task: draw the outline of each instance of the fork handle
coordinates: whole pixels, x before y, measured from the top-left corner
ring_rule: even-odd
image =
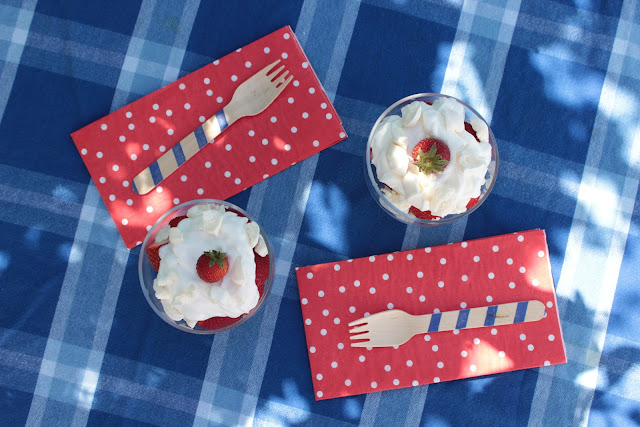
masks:
[[[545,307],[542,302],[535,300],[518,302],[451,311],[420,316],[424,321],[423,325],[424,333],[476,328],[490,326],[495,326],[536,321],[542,319],[545,315]],[[428,322],[428,326],[424,325]]]
[[[174,172],[183,164],[221,133],[236,120],[234,114],[230,114],[223,108],[205,122],[193,132],[188,135],[145,169],[135,176],[133,180],[132,188],[137,194],[142,195],[147,194],[161,182]]]

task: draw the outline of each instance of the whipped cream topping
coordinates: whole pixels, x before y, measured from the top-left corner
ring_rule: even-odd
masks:
[[[157,277],[153,285],[156,296],[161,302],[166,314],[174,321],[184,320],[192,329],[198,321],[214,317],[237,317],[248,312],[255,307],[259,299],[259,294],[256,284],[256,266],[254,256],[254,247],[260,256],[267,255],[267,249],[257,224],[230,211],[225,210],[224,206],[213,204],[203,204],[192,207],[178,226],[161,230],[157,235],[168,236],[169,243],[159,248],[160,265]],[[215,250],[226,253],[230,269],[220,282],[207,283],[198,276],[196,269],[197,261],[204,251]]]
[[[403,212],[408,212],[411,205],[423,211],[431,211],[432,215],[440,217],[464,212],[469,200],[479,196],[491,158],[491,148],[488,128],[484,120],[474,117],[469,120],[480,142],[464,129],[465,111],[463,105],[451,98],[440,98],[431,105],[421,101],[415,101],[401,108],[401,116],[393,115],[385,117],[380,123],[373,136],[371,147],[372,151],[372,162],[376,169],[378,180],[387,185],[391,190],[382,191],[387,200]],[[415,146],[424,138],[437,138],[448,146],[452,157],[443,172],[426,174],[421,172],[413,162],[412,153]]]

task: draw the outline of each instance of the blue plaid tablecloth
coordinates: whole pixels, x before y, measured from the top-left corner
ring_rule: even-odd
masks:
[[[640,424],[640,207],[640,3],[636,0],[489,0],[320,0],[206,1],[116,0],[98,3],[66,0],[0,0],[0,425],[308,425],[543,426]],[[138,249],[126,250],[68,134],[73,131],[286,24],[292,26],[343,121],[350,138],[229,199],[256,216],[272,240],[277,255],[276,276],[271,294],[258,314],[242,326],[215,336],[193,336],[169,327],[150,309],[140,290],[137,272]],[[314,400],[294,270],[297,266],[482,237],[535,228],[546,228],[568,357],[568,364],[318,402]],[[464,99],[490,121],[501,151],[498,180],[489,199],[466,220],[432,229],[409,228],[386,215],[367,192],[363,170],[363,152],[372,123],[387,106],[402,97],[419,92],[442,92]]]

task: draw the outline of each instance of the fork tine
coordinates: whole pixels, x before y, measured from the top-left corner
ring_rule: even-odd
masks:
[[[290,75],[285,81],[278,86],[277,87],[280,92],[277,93],[280,93],[293,79],[293,75]],[[285,75],[287,74],[283,74],[283,78]]]
[[[370,332],[366,332],[364,333],[350,336],[350,340],[355,340],[364,339],[368,341],[371,339],[371,334]]]
[[[274,81],[276,77],[285,67],[285,65],[281,65],[277,70],[271,73],[267,74],[267,78],[271,81]]]
[[[367,317],[364,317],[353,321],[348,324],[349,327],[364,323],[367,323]]]
[[[257,73],[259,74],[268,75],[269,71],[275,67],[280,61],[280,59],[277,59],[276,61],[270,64]]]
[[[358,326],[349,330],[349,333],[354,334],[356,334],[362,332],[366,332],[370,331],[371,327],[369,326],[371,325],[365,324],[361,326]]]
[[[278,84],[284,83],[285,79],[285,77],[289,74],[289,70],[285,70],[282,74],[278,76],[276,80],[274,82]]]
[[[375,346],[371,345],[371,341],[363,341],[359,342],[353,342],[351,343],[351,347],[373,347]]]

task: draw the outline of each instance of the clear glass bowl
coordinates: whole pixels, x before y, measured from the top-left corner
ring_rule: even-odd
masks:
[[[256,306],[248,313],[239,316],[235,322],[215,330],[205,329],[197,325],[193,329],[189,328],[184,320],[176,322],[166,314],[160,301],[156,297],[153,288],[153,282],[157,275],[150,262],[146,253],[148,246],[154,242],[157,234],[163,228],[174,218],[186,214],[189,209],[195,205],[212,203],[225,206],[229,210],[234,211],[246,217],[251,221],[255,221],[249,214],[237,206],[227,202],[213,199],[201,199],[183,203],[174,207],[159,218],[146,235],[140,252],[138,266],[139,278],[143,294],[151,307],[156,314],[171,326],[183,331],[196,334],[212,334],[226,331],[243,323],[258,311],[269,293],[274,278],[274,256],[273,249],[261,226],[260,231],[268,249],[269,265],[269,274],[264,286],[264,290]]]
[[[436,226],[450,223],[468,215],[477,209],[486,199],[494,186],[498,169],[498,155],[497,142],[489,126],[489,143],[492,148],[491,162],[488,167],[485,184],[482,185],[480,198],[476,204],[464,212],[457,214],[448,215],[440,219],[427,220],[418,218],[408,213],[402,211],[388,201],[381,190],[388,186],[378,180],[375,168],[371,161],[371,147],[373,136],[383,119],[391,115],[401,115],[401,108],[415,101],[420,101],[432,103],[440,98],[452,98],[459,102],[465,108],[465,121],[468,122],[470,118],[476,117],[486,122],[482,116],[470,106],[454,97],[446,95],[433,93],[421,93],[406,97],[394,103],[382,113],[373,126],[368,139],[365,156],[365,180],[370,191],[377,203],[383,210],[396,219],[408,224],[417,224],[423,226]]]

